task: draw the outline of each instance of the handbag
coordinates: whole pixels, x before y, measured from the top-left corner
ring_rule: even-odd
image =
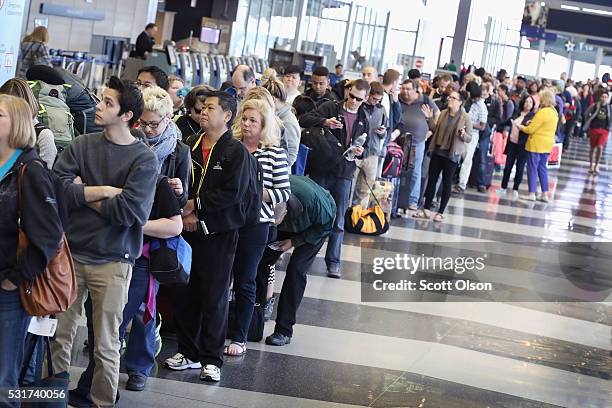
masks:
[[[259,342],[262,340],[263,336],[265,322],[264,315],[264,309],[262,305],[256,302],[253,308],[253,312],[250,324],[248,330],[246,340],[250,342]],[[235,299],[230,299],[228,307],[228,322],[227,333],[231,333],[232,327],[235,323],[236,315],[236,303]]]
[[[181,235],[166,239],[154,239],[150,241],[149,258],[149,270],[161,285],[185,285],[189,282],[192,259],[192,248]]]
[[[365,209],[359,204],[348,208],[345,214],[345,229],[347,232],[372,236],[381,235],[387,232],[389,228],[389,224],[378,200],[371,187],[367,181],[362,171],[361,174],[364,178],[365,183],[369,189],[372,196],[374,197],[375,205],[369,208]]]
[[[74,264],[65,234],[63,234],[55,254],[43,272],[32,281],[24,281],[19,287],[21,304],[27,313],[32,316],[44,316],[65,311],[75,302],[77,295],[77,284]],[[29,165],[25,164],[20,167],[18,175],[18,217],[19,228],[17,257],[23,256],[29,243],[22,225],[22,193],[25,174]]]

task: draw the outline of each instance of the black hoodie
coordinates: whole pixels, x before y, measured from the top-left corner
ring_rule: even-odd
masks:
[[[191,148],[192,162],[192,172],[191,185],[189,189],[189,198],[196,201],[195,208],[198,219],[204,221],[209,231],[219,233],[241,228],[246,224],[248,205],[248,199],[247,195],[251,176],[250,165],[250,155],[242,143],[234,138],[230,129],[216,142],[209,155],[208,166],[204,174],[204,169],[207,164],[203,162],[202,143],[203,135],[195,135],[187,140],[187,145]],[[198,208],[196,197],[199,198],[200,208]]]
[[[63,230],[56,197],[55,185],[49,170],[41,164],[40,160],[34,149],[28,148],[22,152],[13,166],[0,182],[0,280],[9,279],[13,284],[18,285],[25,280],[32,280],[44,271],[50,260],[55,254],[62,236]],[[22,225],[29,242],[25,253],[18,261],[16,255],[18,243],[18,178],[19,168],[24,164],[28,165],[24,178]]]

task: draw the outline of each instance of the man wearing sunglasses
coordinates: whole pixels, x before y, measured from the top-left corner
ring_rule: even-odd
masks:
[[[329,191],[332,195],[336,204],[336,217],[332,233],[330,237],[325,258],[329,277],[340,278],[340,270],[341,250],[344,228],[344,215],[349,204],[352,180],[356,167],[355,162],[344,159],[344,154],[349,148],[358,158],[364,153],[364,147],[353,146],[353,142],[361,135],[369,132],[369,126],[363,104],[370,90],[369,83],[361,78],[348,83],[345,89],[345,97],[344,101],[331,100],[319,105],[318,110],[311,111],[301,116],[299,121],[301,128],[322,128],[327,132],[322,135],[330,143],[325,147],[335,153],[311,151],[309,154],[331,155],[325,166],[316,169],[312,166],[307,169],[311,178],[318,184]],[[366,139],[364,146],[369,145]]]

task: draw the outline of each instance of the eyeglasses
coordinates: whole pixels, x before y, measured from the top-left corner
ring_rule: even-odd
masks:
[[[153,122],[147,122],[141,120],[139,121],[139,125],[142,129],[146,129],[144,128],[148,127],[153,130],[157,129],[162,122],[163,121]]]
[[[461,99],[453,96],[448,96],[450,97],[446,98],[450,100],[461,101]]]
[[[351,93],[349,93],[349,98],[356,100],[357,102],[361,102],[364,101],[364,98],[361,98],[356,96]]]
[[[135,80],[135,85],[138,87],[142,87],[147,88],[152,87],[155,85],[149,82],[141,82],[137,80],[136,82]]]

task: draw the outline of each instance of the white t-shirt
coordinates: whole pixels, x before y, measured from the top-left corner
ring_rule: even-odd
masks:
[[[293,103],[296,97],[301,94],[298,90],[294,90],[296,91],[291,91],[287,92],[287,101],[286,101],[289,105],[293,105]]]

